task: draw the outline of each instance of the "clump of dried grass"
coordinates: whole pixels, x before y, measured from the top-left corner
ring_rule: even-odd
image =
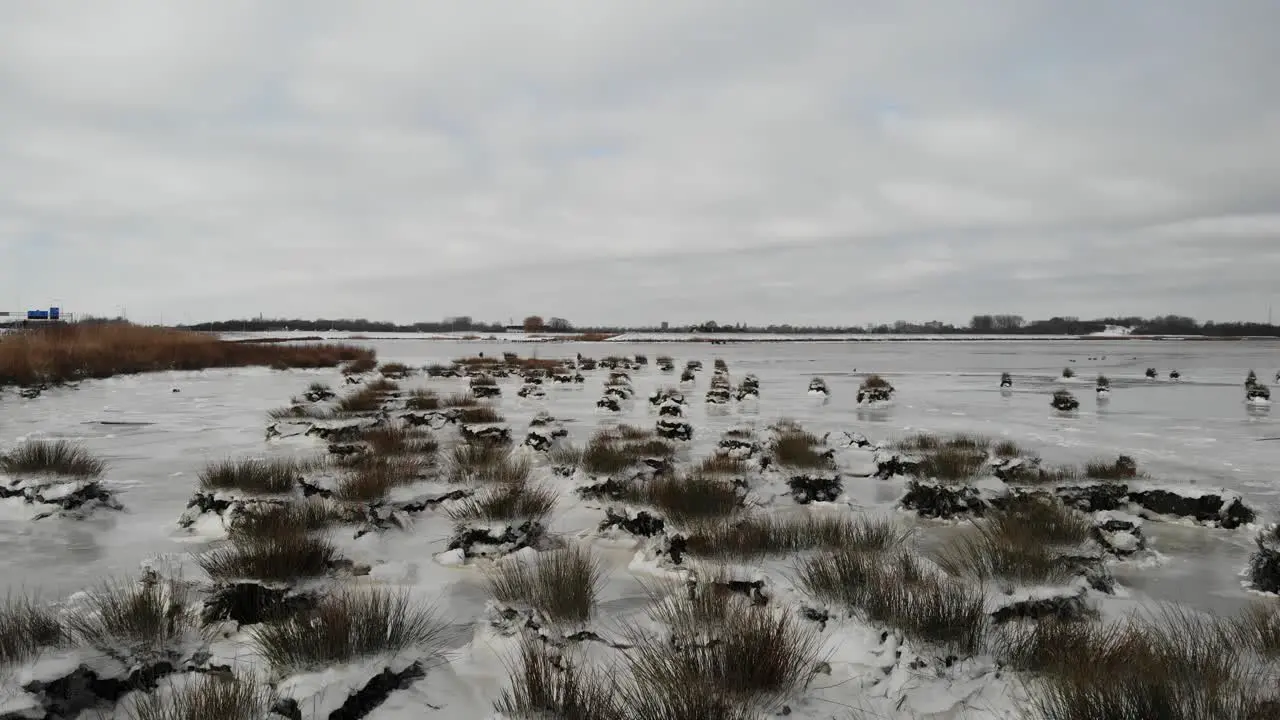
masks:
[[[65,617],[66,628],[72,637],[102,652],[116,656],[159,653],[172,648],[194,625],[184,588],[179,581],[150,577],[138,582],[107,582],[88,592],[88,602]]]
[[[448,475],[451,482],[465,482],[469,481],[481,484],[515,484],[527,482],[533,473],[533,464],[526,458],[517,458],[510,449],[503,446],[483,443],[481,444],[460,444],[454,447],[450,453]]]
[[[646,505],[657,509],[667,520],[678,523],[696,523],[729,517],[742,510],[743,497],[739,490],[726,480],[707,473],[693,473],[680,475],[663,475],[648,481],[628,485],[626,494],[620,499],[627,502]]]
[[[8,452],[0,455],[0,470],[13,474],[48,474],[87,478],[100,476],[105,470],[106,466],[103,461],[93,455],[81,445],[65,440],[28,440]]]
[[[1013,668],[1035,674],[1037,679],[1033,703],[1037,715],[1048,720],[1083,720],[1087,718],[1236,718],[1261,720],[1274,714],[1277,698],[1233,636],[1228,625],[1219,619],[1167,606],[1147,615],[1137,615],[1112,623],[1049,620],[1031,625],[1009,627],[998,641],[997,656]]]
[[[334,496],[337,500],[360,502],[373,502],[383,499],[393,488],[410,484],[423,477],[430,467],[430,463],[419,456],[404,456],[382,457],[373,456],[364,458],[347,467],[339,481]]]
[[[374,453],[381,456],[402,455],[410,454],[427,455],[434,454],[439,448],[439,443],[429,431],[417,428],[388,425],[379,425],[361,431],[359,439],[368,444]]]
[[[459,410],[458,421],[462,423],[469,424],[500,423],[506,419],[496,410],[489,406],[477,406],[475,407],[464,407]]]
[[[980,590],[935,574],[922,567],[914,555],[904,552],[888,552],[875,548],[844,547],[835,552],[819,554],[803,559],[796,568],[799,587],[819,600],[858,611],[870,621],[890,626],[912,639],[937,645],[966,656],[976,653],[982,645],[988,624],[984,595]]]
[[[413,411],[431,411],[438,410],[441,406],[441,401],[438,395],[431,390],[418,388],[411,391],[406,399],[406,409]]]
[[[1090,538],[1093,524],[1082,514],[1067,507],[1054,498],[1027,496],[1011,503],[1007,508],[992,513],[989,519],[975,523],[974,528],[960,534],[936,554],[935,561],[949,575],[985,581],[994,580],[1031,584],[1048,584],[1065,583],[1080,573],[1080,565],[1063,559],[1063,550],[1080,545]]]
[[[780,426],[775,431],[775,436],[771,445],[773,458],[778,464],[788,468],[830,470],[836,467],[829,453],[818,451],[823,442],[821,438],[796,426]]]
[[[150,693],[138,693],[128,715],[133,720],[260,720],[266,717],[276,697],[270,687],[261,684],[253,677],[222,677],[212,674],[200,674],[196,679],[185,678],[182,684],[172,681],[165,687]]]
[[[61,646],[69,639],[67,633],[53,608],[39,604],[29,596],[15,596],[9,593],[0,609],[0,667],[26,662],[36,657],[43,649]]]
[[[274,526],[264,523],[255,528],[255,533],[232,533],[230,543],[200,555],[196,562],[214,582],[228,582],[242,580],[289,582],[326,575],[340,557],[338,550],[329,540],[309,534],[294,523],[280,522]]]
[[[275,668],[300,670],[318,668],[374,656],[393,656],[411,649],[437,653],[449,636],[450,627],[434,610],[414,602],[407,593],[378,589],[365,590],[346,590],[327,596],[309,613],[255,627],[251,632],[252,640],[260,654]]]
[[[458,501],[448,509],[448,515],[452,520],[460,522],[473,521],[516,521],[533,520],[541,522],[549,516],[557,503],[558,495],[556,489],[521,481],[494,484],[477,495]]]
[[[285,494],[296,490],[304,469],[310,465],[291,458],[281,458],[263,459],[254,458],[250,459],[226,459],[209,463],[198,475],[199,486],[205,491],[234,490],[257,494]]]
[[[751,516],[700,527],[686,538],[686,548],[691,554],[725,559],[755,559],[817,549],[832,550],[843,548],[859,548],[865,550],[881,550],[899,546],[909,534],[889,520],[825,513],[802,513],[790,516]]]
[[[512,558],[504,560],[494,565],[487,578],[489,591],[498,602],[530,609],[549,621],[560,623],[584,623],[589,620],[605,577],[605,568],[598,558],[587,548],[575,544],[566,549],[538,553],[532,560]]]

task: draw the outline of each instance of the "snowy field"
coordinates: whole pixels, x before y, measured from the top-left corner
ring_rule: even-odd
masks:
[[[1256,533],[1280,511],[1280,411],[1245,406],[1241,382],[1251,367],[1269,385],[1280,367],[1280,344],[1260,342],[1159,342],[1113,339],[1093,341],[730,344],[562,343],[517,346],[520,355],[559,358],[647,355],[650,364],[630,372],[635,398],[615,414],[596,408],[608,370],[586,371],[583,384],[548,384],[544,398],[519,398],[520,378],[499,379],[502,395],[492,400],[519,446],[534,415],[544,410],[563,422],[570,442],[583,447],[596,429],[621,422],[652,429],[659,415],[646,399],[660,387],[676,386],[686,360],[705,363],[694,384],[683,388],[693,440],[679,443],[678,460],[691,462],[713,455],[725,431],[748,424],[765,440],[773,422],[790,417],[834,447],[844,486],[833,511],[889,517],[919,530],[921,547],[946,545],[959,520],[921,520],[899,506],[907,481],[877,478],[877,451],[842,445],[843,432],[860,433],[876,445],[919,433],[974,433],[1015,442],[1054,465],[1131,456],[1152,483],[1236,494],[1258,517],[1231,530],[1172,517],[1144,521],[1145,552],[1107,561],[1115,592],[1088,595],[1106,618],[1148,603],[1167,600],[1225,616],[1258,597],[1241,582]],[[201,571],[190,559],[226,540],[216,522],[179,528],[202,467],[216,460],[254,456],[312,458],[326,453],[325,442],[312,437],[267,438],[268,410],[285,406],[315,381],[350,391],[339,371],[281,371],[253,368],[119,377],[49,390],[32,400],[7,390],[0,399],[0,451],[28,439],[68,439],[80,442],[109,464],[104,479],[125,509],[34,520],[32,507],[15,498],[0,501],[0,578],[7,590],[58,600],[106,578],[136,577],[144,565],[175,570],[198,582]],[[447,550],[455,523],[431,509],[416,514],[408,528],[334,537],[343,555],[370,572],[352,581],[406,588],[450,620],[456,631],[441,663],[367,714],[372,718],[491,718],[520,644],[495,624],[484,581],[485,563]],[[942,669],[925,646],[901,648],[872,624],[851,620],[825,624],[822,641],[828,667],[808,688],[786,702],[791,718],[1025,718],[1026,691],[1014,673],[1000,673],[982,656]],[[553,535],[586,543],[606,562],[607,576],[590,629],[604,637],[621,637],[622,623],[643,616],[648,599],[645,586],[676,574],[645,550],[651,539],[598,529],[609,503],[584,499],[573,492],[575,479],[555,476],[544,455],[520,447],[534,459],[539,479],[563,490],[550,523]],[[306,718],[326,717],[388,662],[290,678],[285,684]],[[371,340],[381,362],[399,361],[417,368],[479,354],[494,357],[514,348],[507,342]],[[715,358],[724,359],[734,386],[749,373],[760,379],[760,401],[713,406],[704,402]],[[859,383],[867,373],[879,373],[897,388],[892,404],[872,409],[856,404]],[[784,563],[735,570],[765,581],[781,603],[798,602]],[[240,634],[230,632],[210,647],[216,660],[238,667],[257,667]],[[465,378],[430,378],[420,371],[400,383],[403,389],[429,388],[445,395],[467,390]],[[802,510],[788,497],[756,489],[754,497],[771,514]],[[1082,403],[1075,414],[1054,413],[1048,401],[1056,388],[1069,388]],[[9,682],[0,715],[31,699]],[[1109,400],[1096,400],[1093,379],[1101,372],[1112,380]],[[825,378],[831,394],[826,400],[805,391],[814,375]],[[663,353],[675,357],[675,373],[661,373],[652,361]],[[618,651],[601,644],[586,651],[601,664]],[[446,451],[458,436],[451,426],[436,432]],[[1001,392],[1000,373],[1013,375],[1013,389]],[[444,482],[427,481],[417,490],[435,492]],[[1143,377],[1148,367],[1159,369],[1158,380]],[[1073,368],[1076,378],[1061,379],[1063,367]]]

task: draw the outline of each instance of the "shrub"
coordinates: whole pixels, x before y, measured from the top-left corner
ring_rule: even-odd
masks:
[[[371,372],[377,368],[377,363],[374,355],[371,353],[367,355],[359,357],[349,362],[343,366],[342,372],[346,375],[352,375],[363,374]]]
[[[283,494],[295,491],[302,476],[303,464],[293,459],[276,458],[266,459],[219,460],[209,464],[199,473],[198,480],[199,486],[205,491],[234,490],[257,494]]]
[[[797,568],[798,583],[803,590],[819,600],[860,611],[868,620],[896,628],[909,638],[942,646],[953,652],[971,655],[979,650],[987,627],[985,599],[981,591],[935,575],[924,569],[913,555],[902,553],[893,554],[851,547],[831,553],[822,553],[802,560]]]
[[[493,377],[486,375],[475,375],[470,378],[469,385],[472,387],[483,386],[490,387],[497,386],[497,381]]]
[[[493,408],[488,406],[479,406],[475,407],[461,408],[458,418],[459,422],[467,424],[496,423],[504,422],[505,418]]]
[[[487,521],[544,520],[553,510],[559,496],[555,489],[523,482],[510,482],[498,484],[479,495],[458,501],[448,509],[448,516],[455,521]]]
[[[430,390],[424,389],[415,389],[411,391],[406,400],[406,409],[413,411],[432,411],[441,408],[441,401],[437,394]]]
[[[335,546],[326,539],[311,536],[291,527],[283,527],[273,534],[233,535],[230,544],[215,549],[198,556],[197,562],[207,575],[216,582],[251,580],[291,582],[307,578],[320,577],[327,573],[340,556]]]
[[[359,439],[369,444],[371,450],[378,455],[433,454],[439,449],[439,443],[430,432],[420,429],[386,425],[380,425],[363,430],[359,435]]]
[[[605,578],[605,567],[587,548],[575,545],[565,549],[538,553],[532,560],[510,558],[495,564],[487,579],[489,591],[498,602],[531,609],[550,621],[562,623],[584,623],[588,621]]]
[[[29,597],[8,595],[0,610],[0,667],[28,661],[35,658],[43,648],[60,646],[67,641],[66,633],[55,611],[51,608],[39,605]]]
[[[418,457],[401,457],[381,458],[375,457],[362,459],[347,469],[339,481],[334,497],[339,500],[361,502],[371,502],[383,499],[390,490],[396,487],[413,483],[423,475],[428,468],[428,464]]]
[[[199,674],[192,678],[186,678],[182,684],[170,680],[169,687],[149,693],[136,693],[134,704],[129,713],[131,720],[259,720],[266,716],[274,700],[274,695],[268,686],[260,685],[255,678],[220,677],[212,674]]]
[[[1076,373],[1073,369],[1068,366],[1063,369],[1062,373],[1062,377],[1069,379],[1074,377]]]
[[[1096,386],[1101,389],[1109,389],[1111,384],[1109,378],[1102,374],[1099,374],[1096,379]]]
[[[89,592],[86,607],[79,608],[66,616],[66,627],[72,637],[104,653],[117,654],[122,651],[137,653],[156,653],[171,648],[192,626],[187,599],[180,582],[155,578],[146,578],[139,582],[105,583]]]
[[[51,441],[43,440],[28,440],[11,451],[0,456],[0,469],[13,474],[52,474],[79,477],[97,477],[105,471],[105,463],[92,455],[83,446],[64,440]]]
[[[411,649],[420,649],[434,654],[448,638],[450,628],[433,610],[414,603],[407,593],[373,589],[369,590],[344,590],[324,598],[311,613],[255,627],[251,631],[252,640],[262,656],[275,668],[304,669],[318,668],[372,656],[393,656]]]
[[[531,476],[533,469],[531,462],[525,458],[516,459],[510,449],[490,444],[461,444],[454,447],[450,454],[449,471],[450,480],[454,482],[464,482],[469,480],[482,484],[509,484],[526,482]]]
[[[778,464],[787,467],[805,469],[835,469],[834,460],[814,449],[822,444],[822,440],[813,434],[797,429],[785,429],[778,432],[772,444],[773,457]]]
[[[692,554],[724,558],[751,559],[782,555],[799,551],[822,549],[858,548],[864,550],[879,550],[897,546],[906,539],[907,534],[890,521],[841,515],[804,513],[797,516],[753,516],[700,528],[686,539],[686,549]]]
[[[8,333],[0,341],[0,385],[34,385],[164,370],[190,370],[257,365],[296,368],[333,367],[343,362],[374,356],[371,350],[350,345],[332,344],[296,344],[222,341],[216,335],[163,328],[142,327],[123,323],[50,325]]]

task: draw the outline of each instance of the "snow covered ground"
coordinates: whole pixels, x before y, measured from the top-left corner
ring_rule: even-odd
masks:
[[[791,417],[819,434],[858,431],[876,442],[916,432],[973,432],[1014,440],[1056,464],[1129,454],[1159,483],[1232,489],[1260,513],[1258,523],[1274,521],[1280,506],[1280,439],[1280,414],[1245,407],[1241,382],[1250,367],[1268,379],[1280,363],[1280,345],[1267,343],[1034,342],[1027,340],[893,344],[660,345],[628,342],[539,346],[521,353],[557,357],[645,354],[675,356],[678,368],[688,359],[724,358],[735,381],[750,372],[761,378],[759,403],[712,408],[701,402],[711,371],[699,374],[687,414],[696,431],[681,458],[708,456],[724,431],[745,421],[762,428],[780,417]],[[50,390],[30,401],[9,390],[0,399],[0,451],[26,438],[67,438],[80,441],[110,464],[105,477],[126,509],[79,520],[54,517],[32,522],[18,499],[0,500],[0,581],[7,591],[38,591],[43,598],[63,597],[100,579],[137,574],[141,563],[160,558],[198,576],[188,557],[219,538],[180,530],[176,524],[194,490],[195,476],[208,461],[249,455],[313,457],[325,447],[314,438],[265,439],[266,411],[284,405],[314,380],[343,387],[338,371],[276,371],[253,368],[121,377]],[[487,718],[504,684],[515,641],[495,634],[486,621],[486,594],[476,567],[452,564],[444,553],[451,522],[425,512],[410,530],[338,539],[345,555],[373,567],[368,581],[407,588],[436,605],[462,632],[446,663],[375,710],[369,718]],[[1025,691],[1016,680],[978,659],[946,672],[909,670],[894,642],[869,626],[853,623],[832,626],[825,637],[832,672],[790,707],[797,718],[893,717],[1015,718]],[[1252,547],[1253,529],[1213,530],[1186,522],[1148,522],[1144,526],[1153,555],[1111,567],[1123,590],[1102,603],[1104,612],[1116,614],[1150,600],[1176,601],[1216,613],[1232,613],[1251,598],[1238,577]],[[637,399],[620,414],[602,415],[595,406],[606,371],[590,372],[584,385],[549,388],[545,399],[518,399],[519,378],[504,379],[499,407],[519,440],[535,412],[546,409],[561,420],[580,446],[599,424],[623,421],[651,428],[656,416],[645,400],[658,387],[675,385],[679,375],[661,374],[653,365],[632,373]],[[652,568],[637,561],[635,541],[592,539],[610,567],[600,611],[617,621],[643,611]],[[371,341],[381,360],[424,365],[477,354],[501,355],[505,342]],[[867,477],[869,455],[841,454],[848,476],[841,504],[861,512],[894,514],[902,485]],[[598,505],[564,494],[552,530],[589,539],[602,516]],[[304,717],[346,695],[341,685],[379,665],[293,680],[317,693]],[[867,372],[881,373],[898,388],[892,406],[868,410],[855,405],[856,386]],[[1048,395],[1063,386],[1082,400],[1079,412],[1067,417],[1050,411]],[[463,379],[429,379],[420,374],[405,384],[453,392],[466,388]],[[824,376],[832,394],[824,403],[806,394],[810,378]],[[1098,372],[1111,378],[1112,396],[1100,405],[1091,390]],[[1014,377],[1012,392],[1000,392],[999,375],[1007,369]],[[947,523],[938,523],[932,542],[946,542]],[[1143,378],[1146,367],[1159,367],[1161,380]],[[1177,383],[1163,378],[1176,367],[1183,375]],[[1070,381],[1059,377],[1067,365],[1077,373]]]

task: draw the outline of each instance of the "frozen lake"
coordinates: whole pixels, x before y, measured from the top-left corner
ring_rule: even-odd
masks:
[[[1276,516],[1280,451],[1280,426],[1276,414],[1250,412],[1243,403],[1242,381],[1250,367],[1268,384],[1280,366],[1280,344],[1263,342],[1154,342],[1150,341],[728,344],[525,344],[407,340],[370,341],[383,361],[400,361],[419,366],[484,352],[487,356],[509,351],[545,357],[670,354],[680,363],[700,358],[708,368],[690,395],[695,457],[707,454],[724,429],[745,419],[766,423],[788,416],[815,430],[858,430],[876,442],[913,431],[968,431],[1012,438],[1054,463],[1130,454],[1158,481],[1234,488],[1269,521]],[[341,385],[337,371],[285,372],[256,369],[158,374],[94,381],[25,401],[9,390],[0,401],[0,442],[5,448],[26,437],[76,438],[109,462],[107,481],[120,489],[125,513],[101,513],[86,522],[52,518],[34,522],[10,505],[0,517],[0,553],[5,589],[39,590],[44,598],[62,595],[97,579],[137,573],[139,562],[156,554],[200,550],[200,544],[178,533],[175,524],[193,490],[197,473],[208,460],[243,455],[294,454],[308,456],[324,451],[320,443],[267,443],[264,436],[267,410],[284,405],[314,379]],[[1156,597],[1229,612],[1247,598],[1236,576],[1251,549],[1251,530],[1224,531],[1149,522],[1153,547],[1166,557],[1158,568],[1115,570],[1122,583]],[[583,442],[597,423],[620,420],[649,425],[653,419],[644,397],[659,385],[673,385],[678,376],[661,374],[652,366],[632,375],[640,401],[624,416],[600,416],[594,407],[604,372],[591,373],[584,387],[551,390],[545,401],[528,405],[515,397],[518,379],[505,380],[501,405],[513,429],[520,433],[540,406],[567,420],[575,440]],[[754,372],[762,382],[758,415],[708,415],[702,400],[713,358],[725,358],[735,379]],[[894,407],[867,413],[853,404],[859,374],[882,373],[899,388]],[[850,479],[849,493],[858,503],[891,505],[896,491],[874,479]],[[1083,403],[1078,417],[1063,418],[1049,411],[1049,393],[1062,385],[1074,391]],[[828,404],[817,404],[804,393],[810,376],[825,376],[833,394]],[[1100,372],[1112,378],[1110,403],[1101,407],[1094,398],[1093,379]],[[461,391],[466,381],[418,377],[406,384]],[[1142,376],[1146,367],[1181,370],[1182,382],[1148,381]],[[1006,397],[996,388],[1002,370],[1014,374],[1015,391]],[[1063,382],[1058,377],[1067,365],[1077,372],[1076,380]],[[455,597],[460,606],[475,601],[474,595]]]

